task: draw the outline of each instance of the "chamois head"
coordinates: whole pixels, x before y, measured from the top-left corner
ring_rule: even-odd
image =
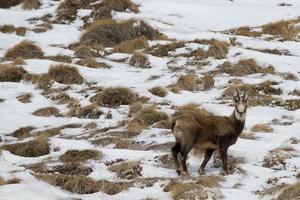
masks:
[[[235,106],[234,114],[236,119],[242,121],[244,121],[246,117],[247,106],[247,102],[249,97],[249,95],[248,93],[247,95],[245,90],[243,94],[242,97],[237,89],[236,91],[237,95],[235,96],[233,95],[234,102]]]

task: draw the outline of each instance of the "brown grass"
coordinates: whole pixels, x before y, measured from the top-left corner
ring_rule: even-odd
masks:
[[[50,67],[48,73],[51,78],[57,82],[63,84],[82,84],[83,82],[83,78],[80,74],[77,68],[75,68],[75,67],[63,64],[59,64]]]
[[[114,195],[119,193],[124,190],[128,190],[133,184],[130,182],[110,182],[106,180],[103,180],[98,182],[100,190],[101,191],[109,195]]]
[[[168,119],[168,118],[167,114],[156,110],[154,106],[147,106],[149,107],[145,107],[141,110],[136,113],[133,118],[129,123],[127,129],[128,132],[131,133],[139,133],[144,129],[162,120]]]
[[[81,0],[65,0],[65,1],[61,3],[57,9],[57,16],[58,20],[65,21],[72,21],[76,19],[77,11],[80,7]]]
[[[6,185],[9,184],[17,184],[21,182],[21,179],[17,178],[13,178],[13,179],[6,180],[2,177],[0,175],[0,186]]]
[[[28,10],[37,9],[41,6],[41,4],[39,0],[23,0],[22,7],[24,10]]]
[[[199,85],[201,82],[201,81],[197,75],[193,74],[185,74],[187,75],[180,76],[176,84],[170,86],[174,92],[178,92],[182,90],[195,91],[200,89]]]
[[[277,35],[281,36],[284,40],[294,40],[297,36],[298,31],[296,29],[291,22],[287,21],[278,21],[280,22],[270,23],[262,26],[262,33],[264,34]]]
[[[20,82],[24,77],[24,75],[28,72],[21,67],[18,67],[14,65],[8,64],[0,64],[0,82]]]
[[[15,6],[21,3],[23,1],[21,0],[0,0],[0,8],[9,8],[13,6]]]
[[[14,131],[11,135],[14,137],[20,138],[24,138],[29,137],[31,131],[35,129],[36,128],[32,126],[28,126],[26,127],[22,127]]]
[[[94,104],[92,104],[87,106],[74,108],[68,113],[69,116],[74,117],[82,118],[87,119],[97,119],[104,113],[100,110],[99,110],[98,106]]]
[[[53,116],[59,116],[60,114],[59,110],[57,108],[53,107],[44,107],[46,108],[42,108],[37,110],[32,113],[33,115],[38,116],[48,117]]]
[[[236,64],[232,65],[231,63],[227,62],[226,62],[219,66],[218,67],[220,71],[220,72],[230,74],[228,75],[235,76],[243,76],[256,73],[265,73],[274,74],[275,71],[273,67],[272,66],[264,67],[258,65],[254,59],[243,59],[245,60],[241,60]]]
[[[98,94],[91,99],[91,101],[95,102],[100,105],[110,107],[114,107],[122,105],[128,105],[136,101],[138,97],[138,95],[129,88],[123,87],[110,87],[112,88],[107,88],[102,92]]]
[[[143,36],[136,38],[132,40],[125,41],[121,43],[114,47],[114,51],[116,52],[129,53],[133,53],[137,50],[147,48],[148,46],[147,38]]]
[[[129,0],[115,0],[113,1],[109,0],[105,0],[103,1],[97,5],[96,4],[96,8],[97,8],[93,14],[94,18],[97,19],[101,19],[110,18],[112,17],[111,14],[112,11],[122,12],[126,12],[128,10],[135,13],[139,12],[138,5],[133,3]]]
[[[239,138],[241,138],[251,140],[256,140],[256,138],[255,134],[246,132],[242,132],[239,136]]]
[[[231,30],[232,33],[233,31],[233,34],[238,35],[246,36],[251,37],[256,37],[260,36],[260,33],[255,31],[252,31],[250,27],[248,26],[245,26],[241,27],[237,28],[239,29]]]
[[[161,57],[163,57],[168,56],[168,55],[170,51],[174,51],[175,49],[184,47],[185,46],[184,42],[172,42],[172,43],[164,45],[160,45],[160,44],[152,46],[147,49],[146,48],[146,52],[154,56]]]
[[[215,81],[213,77],[214,76],[206,75],[200,79],[200,86],[201,90],[206,91],[212,89],[214,86]]]
[[[180,106],[177,108],[176,107],[177,112],[181,113],[190,112],[194,112],[198,114],[206,116],[211,115],[212,114],[205,109],[200,107],[199,106],[199,105],[192,103],[188,103],[190,104],[187,104]]]
[[[279,100],[274,103],[274,105],[282,107],[286,109],[287,110],[292,111],[300,109],[300,99],[290,99],[286,100]]]
[[[103,156],[104,155],[100,152],[95,150],[80,150],[82,151],[76,150],[68,150],[68,151],[59,157],[59,159],[63,162],[69,163],[84,162],[91,159],[93,160],[97,160],[102,158]]]
[[[8,60],[14,60],[18,57],[23,57],[21,58],[27,59],[42,58],[44,54],[41,48],[31,41],[29,41],[25,40],[17,44],[13,47],[7,50],[7,51],[5,54],[4,58]]]
[[[44,137],[39,137],[35,139],[28,142],[18,143],[13,144],[9,144],[2,146],[2,149],[7,150],[16,155],[22,156],[25,157],[36,157],[46,155],[50,153],[50,147],[48,143],[48,139]]]
[[[117,163],[109,166],[108,169],[109,171],[116,172],[118,176],[118,177],[128,179],[134,179],[140,176],[141,176],[142,167],[141,166],[139,161],[125,161],[123,162]]]
[[[92,50],[89,46],[82,44],[80,44],[80,45],[74,48],[75,55],[80,58],[88,58],[95,57],[96,55],[96,53],[92,51]]]
[[[299,198],[300,194],[300,184],[298,181],[298,183],[288,186],[284,188],[283,189],[280,193],[276,199],[277,200],[295,200]]]
[[[93,172],[92,168],[90,167],[85,166],[79,163],[67,163],[67,164],[55,166],[51,172],[57,172],[61,174],[67,175],[78,176],[86,176]]]
[[[0,26],[0,32],[8,34],[13,33],[15,31],[15,27],[12,25],[2,25],[4,26]]]
[[[131,117],[135,114],[143,109],[143,105],[142,103],[138,101],[139,102],[136,102],[131,104],[130,103],[129,112],[128,116]]]
[[[23,103],[30,103],[31,102],[32,94],[33,93],[27,93],[17,96],[17,100]]]
[[[211,40],[212,46],[210,46],[207,52],[207,56],[209,57],[213,57],[217,59],[222,59],[226,58],[226,54],[228,53],[229,43],[224,41],[214,40],[213,38],[212,42]]]
[[[133,55],[130,59],[130,62],[129,60],[130,65],[141,68],[151,68],[150,63],[148,57],[141,53],[137,53]]]
[[[110,68],[112,67],[107,64],[103,62],[96,62],[98,61],[94,58],[85,58],[87,59],[82,59],[76,62],[76,64],[81,65],[92,68]]]
[[[269,125],[265,124],[257,124],[253,126],[252,126],[250,130],[253,132],[269,132],[267,133],[273,132],[273,127],[272,129]]]
[[[68,63],[72,63],[72,58],[70,56],[64,55],[57,55],[53,56],[48,56],[47,59],[52,60],[58,62]]]
[[[161,34],[156,30],[155,30],[144,22],[140,21],[136,22],[131,20],[118,23],[111,19],[106,19],[104,20],[99,20],[94,23],[86,29],[86,31],[81,38],[81,42],[85,44],[100,44],[104,46],[116,46],[122,42],[135,39],[142,36],[146,37],[148,39],[157,39],[161,37]]]
[[[158,86],[156,87],[152,87],[154,88],[149,89],[149,92],[153,94],[154,95],[161,97],[165,97],[167,94],[167,92],[165,88]]]
[[[17,65],[25,65],[26,63],[22,57],[18,57],[14,60],[14,64]]]

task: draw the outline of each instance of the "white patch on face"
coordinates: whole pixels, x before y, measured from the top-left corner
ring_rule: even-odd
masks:
[[[235,116],[237,120],[241,121],[245,121],[246,115],[246,110],[245,110],[246,108],[244,103],[242,102],[238,102],[236,105]]]

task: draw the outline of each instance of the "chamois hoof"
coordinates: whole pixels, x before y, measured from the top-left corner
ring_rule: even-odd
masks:
[[[223,176],[225,176],[229,175],[229,174],[228,170],[224,170],[226,171],[222,170],[220,174]]]
[[[189,177],[190,176],[188,172],[183,171],[182,173],[181,171],[181,176],[185,177]]]
[[[181,171],[180,170],[176,170],[177,174],[180,176],[181,175]]]

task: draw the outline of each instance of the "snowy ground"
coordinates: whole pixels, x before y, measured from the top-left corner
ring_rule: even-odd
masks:
[[[168,179],[177,177],[175,170],[156,164],[155,157],[169,154],[169,150],[144,150],[116,149],[113,144],[103,147],[92,144],[91,140],[101,136],[101,132],[94,138],[85,139],[84,136],[89,134],[83,127],[74,129],[64,129],[61,134],[50,138],[51,153],[42,157],[28,158],[15,155],[3,149],[0,158],[0,177],[6,179],[21,178],[21,183],[0,186],[0,199],[110,199],[171,199],[171,194],[163,191],[162,184],[166,184]],[[172,72],[166,64],[174,58],[168,57],[161,58],[149,55],[152,68],[148,69],[135,68],[126,62],[121,63],[113,60],[120,57],[129,58],[130,54],[113,54],[97,60],[113,66],[109,69],[94,69],[74,64],[87,81],[95,82],[97,86],[126,86],[131,88],[142,96],[150,97],[150,103],[161,103],[162,110],[170,114],[174,112],[173,107],[189,103],[196,103],[216,115],[230,115],[233,108],[215,99],[220,96],[229,80],[233,78],[240,78],[246,83],[260,83],[266,80],[278,81],[283,94],[277,96],[282,99],[299,99],[299,96],[288,95],[295,89],[300,89],[300,43],[293,41],[279,41],[241,36],[235,36],[241,46],[230,46],[227,59],[221,60],[209,58],[210,64],[200,69],[190,66],[198,74],[214,69],[217,65],[227,60],[235,64],[239,59],[254,58],[260,66],[272,65],[276,72],[289,72],[295,74],[299,81],[285,80],[278,75],[269,75],[255,74],[242,77],[232,77],[224,74],[215,76],[215,87],[208,91],[183,91],[178,94],[169,91],[166,97],[157,97],[147,91],[154,86],[167,86],[175,82],[184,71]],[[275,130],[271,133],[261,132],[253,133],[257,139],[253,140],[240,138],[229,150],[229,155],[245,160],[238,166],[244,173],[235,172],[224,177],[218,190],[222,199],[270,199],[274,196],[261,196],[257,192],[274,186],[266,181],[277,176],[278,180],[274,185],[297,182],[296,175],[300,166],[299,158],[300,145],[290,143],[290,138],[300,139],[300,110],[290,111],[280,107],[257,106],[248,108],[245,131],[250,132],[251,127],[256,124],[268,124]],[[273,0],[265,1],[255,0],[218,1],[200,0],[133,0],[140,5],[140,13],[114,13],[114,18],[121,20],[132,18],[144,20],[168,36],[179,40],[208,39],[214,38],[228,41],[231,36],[220,32],[242,26],[256,27],[283,19],[291,19],[300,16],[300,2],[296,0],[285,1],[293,6],[277,6],[283,1]],[[94,171],[88,176],[98,180],[118,181],[117,175],[107,170],[105,162],[117,159],[140,160],[143,168],[142,178],[161,178],[151,187],[140,188],[134,187],[112,196],[101,192],[83,195],[75,194],[50,185],[34,177],[31,171],[22,166],[51,160],[50,164],[59,163],[58,157],[70,149],[93,149],[101,151],[105,157],[99,161],[88,161]],[[0,82],[0,99],[5,99],[0,104],[0,130],[1,144],[14,143],[19,141],[8,134],[21,127],[34,126],[41,130],[72,123],[87,124],[94,121],[100,129],[116,125],[122,120],[127,119],[128,106],[122,106],[116,109],[101,107],[100,109],[106,113],[111,110],[113,119],[106,119],[103,115],[98,119],[81,119],[74,117],[38,117],[31,114],[40,107],[55,106],[63,113],[68,113],[68,108],[64,105],[58,105],[53,101],[44,97],[39,90],[31,83],[23,81],[19,83]],[[35,41],[43,50],[46,57],[60,54],[73,56],[73,51],[61,47],[78,41],[82,33],[82,20],[78,19],[70,24],[54,24],[52,29],[42,33],[27,32],[25,36],[0,33],[0,57],[4,57],[5,51],[24,39]],[[30,28],[35,27],[27,19],[55,13],[59,1],[43,0],[41,9],[33,11],[25,11],[19,6],[8,9],[0,9],[0,25],[10,24]],[[162,144],[175,141],[167,129],[149,128],[132,140],[147,145]],[[263,160],[270,150],[281,147],[292,147],[294,150],[285,161],[286,165],[277,169],[262,167]],[[35,74],[46,73],[54,61],[39,59],[30,59],[23,67],[29,72]],[[69,95],[79,100],[82,105],[88,105],[89,101],[83,93],[78,93],[85,85],[72,85],[68,91]],[[191,154],[188,161],[189,170],[194,179],[199,176],[197,172],[202,158]],[[291,55],[277,55],[246,49],[248,47],[258,49],[269,49],[288,50]],[[15,97],[28,92],[33,94],[32,102],[25,104],[18,101]],[[207,166],[207,175],[219,175],[221,168],[214,168],[211,161]],[[288,126],[272,124],[273,119],[285,120],[287,118],[291,122]],[[160,76],[156,80],[148,81],[150,76]],[[177,63],[184,62],[186,58],[178,57]],[[57,83],[53,86],[62,89],[63,85]],[[183,48],[177,51],[190,51]],[[53,150],[59,147],[59,151]]]

